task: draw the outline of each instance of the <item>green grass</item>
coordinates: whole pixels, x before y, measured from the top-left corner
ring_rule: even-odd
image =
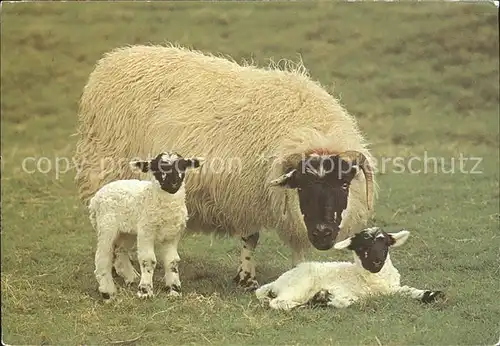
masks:
[[[97,344],[137,338],[137,344],[332,344],[409,345],[494,344],[500,335],[499,226],[499,116],[498,19],[493,4],[437,3],[335,3],[331,2],[261,3],[42,3],[5,3],[2,8],[1,58],[2,182],[2,338],[7,344]],[[446,161],[438,167],[449,168],[453,157],[481,157],[480,174],[419,174],[384,172],[379,177],[381,192],[372,224],[384,225],[391,231],[405,226],[413,232],[408,243],[393,252],[393,259],[407,285],[445,290],[448,300],[427,306],[402,298],[379,298],[342,310],[315,309],[283,313],[266,310],[251,295],[240,292],[230,281],[236,271],[240,245],[236,238],[211,242],[209,236],[187,236],[181,244],[181,277],[185,298],[171,302],[162,293],[151,301],[139,301],[132,290],[122,289],[114,306],[100,303],[93,274],[94,235],[84,209],[76,197],[73,171],[61,174],[22,171],[24,157],[48,157],[53,165],[57,157],[71,157],[74,150],[77,101],[94,63],[105,52],[122,44],[175,42],[206,51],[227,54],[238,60],[252,58],[260,64],[286,57],[297,61],[299,53],[312,76],[334,92],[358,119],[377,156],[441,156]],[[262,284],[290,268],[289,252],[273,233],[262,234],[256,253],[258,279]],[[350,259],[350,254],[312,251],[308,259]],[[471,161],[464,168],[471,170],[475,163]]]

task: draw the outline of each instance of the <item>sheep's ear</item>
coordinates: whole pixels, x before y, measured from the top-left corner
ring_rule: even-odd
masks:
[[[183,158],[178,161],[178,165],[177,167],[182,171],[189,169],[199,168],[205,162],[204,158],[198,157],[200,158]]]
[[[204,164],[205,162],[205,158],[201,157],[197,157],[199,158],[187,158],[183,160],[187,163],[186,164],[187,168],[198,168]]]
[[[282,175],[276,179],[270,181],[269,186],[272,187],[277,187],[294,188],[298,187],[296,180],[297,171],[298,170],[294,169],[289,172],[285,174]]]
[[[347,248],[351,245],[352,241],[352,237],[350,237],[342,241],[338,242],[334,245],[334,249],[338,249],[339,250]]]
[[[397,247],[404,244],[408,238],[410,234],[411,233],[407,230],[402,230],[396,233],[388,233],[390,241],[390,245],[394,247]]]
[[[149,161],[135,160],[129,162],[130,168],[134,171],[139,171],[145,173],[146,173],[150,170],[151,164],[151,162]]]

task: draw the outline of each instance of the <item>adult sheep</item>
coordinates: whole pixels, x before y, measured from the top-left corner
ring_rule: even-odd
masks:
[[[281,239],[292,249],[292,261],[294,265],[304,260],[304,251],[312,244],[317,250],[328,250],[337,242],[361,230],[370,215],[377,188],[373,175],[374,160],[354,118],[318,83],[310,79],[302,64],[290,64],[282,70],[273,66],[262,68],[250,65],[240,65],[227,59],[177,46],[149,46],[139,45],[118,48],[106,54],[97,64],[84,88],[80,103],[76,159],[79,165],[76,180],[81,200],[85,203],[103,185],[114,180],[132,178],[133,174],[127,165],[131,158],[140,157],[168,149],[190,156],[204,156],[207,160],[203,168],[186,176],[186,201],[190,216],[187,230],[223,233],[241,237],[243,244],[240,263],[235,279],[241,286],[251,289],[259,287],[255,277],[255,264],[252,257],[262,229],[276,229]]]

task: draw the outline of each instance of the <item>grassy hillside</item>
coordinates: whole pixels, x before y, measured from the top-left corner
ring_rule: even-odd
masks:
[[[498,19],[493,4],[439,3],[353,3],[313,2],[211,3],[42,2],[3,4],[1,21],[2,219],[2,338],[7,344],[101,344],[118,340],[137,339],[136,344],[364,344],[377,345],[426,344],[494,344],[500,336],[499,271],[499,100]],[[241,293],[230,280],[236,273],[240,244],[236,238],[211,242],[207,236],[189,236],[182,242],[180,271],[185,298],[173,302],[160,293],[153,301],[140,301],[134,297],[135,290],[121,290],[118,303],[102,306],[93,274],[94,235],[85,211],[76,197],[72,171],[66,171],[65,158],[71,159],[74,150],[77,101],[90,71],[103,53],[117,46],[139,43],[160,43],[168,41],[263,64],[272,60],[302,58],[311,75],[339,98],[358,120],[378,158],[435,157],[435,170],[398,173],[390,163],[379,176],[381,192],[372,224],[387,226],[390,231],[404,226],[413,232],[407,244],[393,252],[393,260],[407,285],[445,290],[448,299],[428,307],[404,298],[380,298],[339,311],[320,309],[281,313],[263,309],[250,294]],[[289,252],[273,233],[263,234],[256,252],[258,279],[262,284],[290,267]],[[311,251],[309,259],[349,259],[348,254]],[[423,161],[412,161],[414,170],[425,168]],[[459,157],[469,158],[460,172]]]

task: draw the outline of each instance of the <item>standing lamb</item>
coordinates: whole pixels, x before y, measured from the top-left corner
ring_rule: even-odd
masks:
[[[166,146],[193,156],[211,157],[197,175],[186,174],[186,202],[191,215],[186,228],[192,231],[215,232],[241,237],[243,244],[240,263],[235,280],[246,289],[258,288],[252,255],[257,245],[261,229],[274,229],[292,250],[292,265],[303,261],[305,252],[312,245],[319,250],[329,250],[335,243],[362,229],[371,214],[377,188],[372,172],[374,160],[354,118],[318,83],[310,79],[301,63],[282,69],[239,65],[233,61],[175,46],[131,46],[110,51],[98,62],[83,91],[79,108],[78,140],[75,157],[78,162],[76,180],[81,200],[85,203],[101,186],[113,180],[130,178],[132,174],[124,162],[115,167],[122,158],[147,155]]]
[[[196,158],[186,159],[175,153],[162,152],[150,161],[130,161],[131,168],[145,173],[150,171],[154,177],[151,181],[131,180],[123,180],[115,181],[103,186],[89,202],[90,221],[97,233],[97,247],[95,257],[95,275],[99,285],[99,290],[104,299],[109,301],[117,291],[112,277],[112,266],[128,285],[139,277],[130,260],[129,251],[137,240],[137,256],[140,264],[141,278],[137,294],[140,298],[153,296],[153,275],[156,265],[155,244],[159,244],[165,272],[165,284],[170,296],[178,296],[182,293],[178,270],[179,256],[177,250],[179,241],[185,228],[188,214],[185,202],[185,193],[184,178],[186,169],[199,167],[202,159]],[[113,264],[113,254],[116,258]]]
[[[287,310],[308,305],[324,305],[339,308],[343,308],[369,296],[384,294],[403,294],[426,303],[434,301],[437,297],[442,295],[441,291],[422,290],[407,286],[400,286],[400,275],[397,269],[393,266],[388,252],[390,247],[396,247],[402,245],[407,239],[410,233],[406,230],[395,233],[387,233],[377,227],[372,227],[364,230],[349,238],[334,245],[334,249],[348,249],[354,252],[354,263],[344,262],[305,262],[286,272],[274,281],[258,288],[255,293],[260,302],[268,302],[271,308],[281,310]]]

